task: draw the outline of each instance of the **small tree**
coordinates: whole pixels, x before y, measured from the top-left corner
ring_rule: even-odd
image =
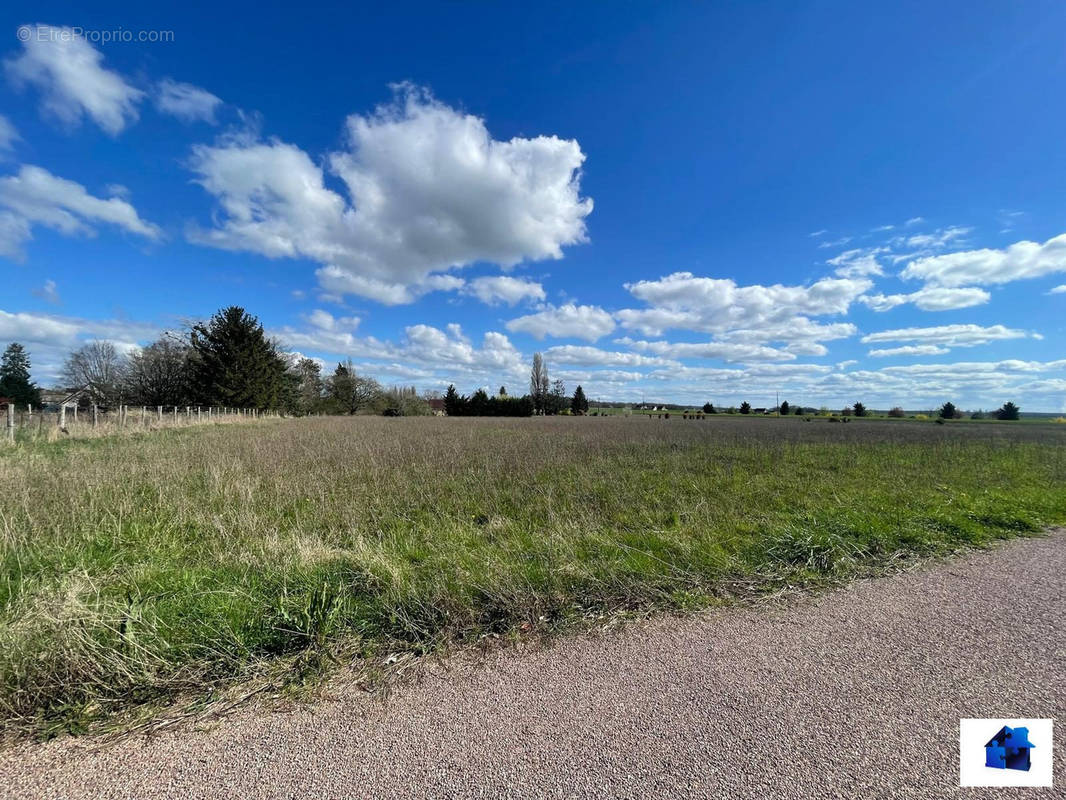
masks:
[[[350,358],[343,364],[339,363],[329,381],[328,391],[332,404],[342,413],[352,415],[381,404],[383,393],[382,387],[376,380],[358,374]]]
[[[803,407],[799,405],[794,406],[793,414],[796,415],[802,415],[803,413]]]
[[[779,411],[780,415],[784,416],[789,414],[790,410],[790,405],[787,401],[783,401],[779,407]]]
[[[747,401],[743,401],[740,406],[739,410],[741,414],[749,414],[751,410],[751,406]]]
[[[505,386],[501,385],[498,392],[498,396],[503,397],[507,397],[507,391]]]
[[[851,417],[854,413],[853,407],[847,406],[841,410],[841,416],[846,417]]]
[[[1020,409],[1012,402],[1008,400],[996,413],[997,419],[1013,421],[1020,419]]]
[[[109,405],[117,402],[121,398],[126,366],[126,362],[110,341],[94,341],[86,344],[71,353],[64,364],[61,376],[67,388],[74,389],[86,388],[92,402]]]
[[[712,414],[716,413],[713,403],[708,402],[703,405],[702,409],[705,414]]]
[[[130,402],[153,406],[164,405],[186,405],[192,402],[192,372],[191,349],[185,341],[165,335],[150,345],[134,352],[129,356],[123,378],[124,388],[123,394]]]
[[[319,410],[322,405],[324,385],[321,375],[321,367],[317,362],[309,358],[300,358],[292,369],[294,379],[297,383],[295,402],[295,408],[298,413],[310,414]]]
[[[0,395],[20,405],[33,405],[37,406],[41,405],[40,389],[30,381],[31,364],[29,358],[21,344],[13,342],[5,349],[0,366]]]
[[[897,406],[892,408],[888,411],[888,416],[892,418],[901,418],[905,417],[905,411],[901,407]]]
[[[950,402],[946,402],[940,409],[938,415],[940,419],[955,419],[958,413],[955,405]]]
[[[854,416],[859,417],[864,417],[868,415],[868,411],[862,402],[857,402],[852,406],[853,410]]]
[[[551,384],[551,388],[546,398],[545,405],[545,414],[560,414],[568,405],[565,393],[565,387],[564,383],[561,379],[557,379]]]
[[[449,384],[444,399],[445,412],[447,416],[462,416],[465,410],[465,398],[461,397],[453,384]]]
[[[582,386],[578,385],[575,390],[571,402],[571,411],[575,414],[582,414],[588,412],[589,404],[584,392]]]

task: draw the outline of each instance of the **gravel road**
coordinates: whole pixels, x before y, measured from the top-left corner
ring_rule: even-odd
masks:
[[[250,708],[204,732],[189,730],[124,741],[101,750],[98,743],[72,739],[0,752],[0,797],[90,798],[593,797],[854,798],[1003,797],[1003,790],[958,789],[958,725],[960,717],[1055,717],[1063,712],[1066,690],[1066,534],[1058,532],[1046,538],[1024,540],[889,578],[863,581],[822,596],[629,626],[619,634],[571,637],[547,648],[495,653],[475,664],[468,658],[454,658],[382,702],[352,690],[298,711],[279,713]],[[1008,790],[1014,798],[1062,797],[1066,729],[1060,727],[1054,789]]]

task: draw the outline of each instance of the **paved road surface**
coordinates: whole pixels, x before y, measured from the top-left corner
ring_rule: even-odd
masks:
[[[959,717],[1055,717],[1066,703],[1066,533],[1047,538],[1022,540],[920,571],[864,582],[818,598],[635,625],[617,635],[569,638],[546,650],[494,654],[480,667],[458,660],[395,693],[386,705],[355,693],[293,713],[242,712],[207,733],[188,731],[123,742],[102,752],[90,752],[82,739],[0,753],[0,797],[338,798],[343,797],[706,797],[747,798],[1002,797],[1002,790],[957,789]],[[1018,798],[1051,797],[1065,785],[1066,725],[1059,726],[1054,790],[1012,790]]]

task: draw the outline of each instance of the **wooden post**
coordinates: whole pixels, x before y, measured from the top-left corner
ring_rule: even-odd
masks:
[[[174,405],[173,410],[173,419],[176,424],[178,412],[178,407]]]
[[[197,406],[197,422],[201,422],[201,407]]]
[[[74,411],[73,420],[74,423],[77,423],[78,419],[78,406],[76,402],[73,408]]]
[[[93,403],[92,406],[92,427],[96,429],[98,422],[98,408],[97,404]]]
[[[7,435],[10,443],[14,444],[15,440],[15,405],[13,401],[7,404]]]
[[[144,426],[146,419],[146,407],[142,405],[141,412],[141,423],[142,427]]]
[[[186,408],[186,414],[187,422],[192,420],[191,419],[191,407],[187,405]]]
[[[61,404],[60,411],[59,420],[58,424],[60,428],[66,428],[66,404],[65,402]]]

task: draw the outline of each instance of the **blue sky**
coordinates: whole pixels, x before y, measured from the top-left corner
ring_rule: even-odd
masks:
[[[288,348],[331,364],[347,356],[386,384],[525,389],[532,352],[544,351],[551,374],[604,399],[769,405],[775,396],[808,405],[931,406],[950,399],[966,407],[994,407],[1011,398],[1028,410],[1066,411],[1066,357],[1061,346],[1066,305],[1066,52],[1059,37],[1066,15],[1062,3],[785,3],[512,5],[457,3],[281,12],[253,4],[183,4],[179,10],[121,4],[12,3],[0,11],[0,343],[23,341],[33,356],[35,379],[50,386],[67,351],[88,339],[109,339],[128,349],[232,303],[247,307]]]

